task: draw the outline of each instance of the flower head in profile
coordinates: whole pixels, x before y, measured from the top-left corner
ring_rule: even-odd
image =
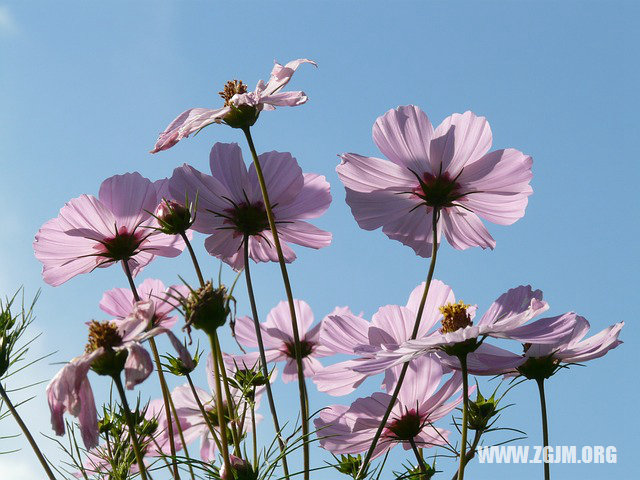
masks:
[[[323,320],[320,335],[320,343],[335,354],[359,355],[365,352],[369,355],[383,348],[390,349],[396,348],[410,339],[425,286],[424,282],[413,289],[405,306],[387,305],[378,309],[370,322],[354,314],[347,308],[338,308]],[[368,376],[353,369],[363,361],[360,357],[337,363],[324,368],[315,375],[313,380],[320,391],[336,396],[352,393]],[[416,338],[423,338],[442,317],[438,307],[455,300],[451,287],[438,280],[432,280]],[[401,367],[397,367],[386,370],[383,385],[386,390],[394,389],[392,383],[399,373]]]
[[[225,123],[235,128],[249,127],[255,123],[261,111],[266,110],[273,110],[278,106],[297,106],[303,104],[307,101],[307,96],[301,91],[282,91],[300,65],[309,63],[315,66],[316,62],[306,59],[298,59],[289,62],[284,66],[276,62],[273,68],[268,82],[259,81],[254,91],[248,91],[247,85],[238,80],[228,81],[219,93],[224,102],[223,106],[216,109],[200,108],[192,108],[180,114],[160,135],[151,153],[156,153],[170,148],[182,139],[199,130],[213,123]]]
[[[473,323],[473,316],[464,302],[452,303],[441,306],[442,320],[442,327],[423,338],[408,341],[399,346],[385,347],[372,353],[362,352],[369,359],[363,359],[354,369],[359,372],[370,375],[384,371],[391,367],[432,352],[437,352],[442,362],[451,368],[460,369],[459,357],[464,355],[468,359],[469,372],[478,375],[491,375],[511,370],[522,363],[522,357],[501,348],[484,343],[486,338],[510,339],[525,343],[555,344],[567,338],[573,330],[576,321],[571,314],[567,314],[530,321],[548,309],[548,304],[542,300],[542,292],[527,286],[519,286],[504,293],[493,303],[477,323]]]
[[[381,436],[374,451],[374,457],[381,455],[400,443],[408,451],[413,441],[418,448],[426,448],[446,444],[449,431],[434,426],[433,423],[450,413],[462,401],[462,396],[451,399],[454,394],[460,390],[462,383],[462,376],[457,372],[440,386],[443,375],[442,365],[430,357],[422,357],[411,364]],[[334,454],[353,454],[363,452],[368,449],[392,399],[388,393],[378,392],[369,397],[357,399],[350,407],[339,405],[331,406],[321,411],[314,422],[320,445]]]
[[[185,247],[184,241],[177,235],[166,235],[157,230],[157,223],[152,213],[162,199],[161,193],[165,180],[153,183],[136,172],[110,177],[102,183],[97,198],[91,195],[82,195],[69,201],[61,210],[57,217],[45,223],[37,233],[33,244],[35,255],[43,264],[43,279],[50,285],[57,286],[80,274],[90,272],[99,267],[106,267],[115,263],[126,261],[134,276],[157,256],[176,257]]]
[[[574,328],[569,336],[559,341],[550,344],[532,343],[524,343],[523,363],[517,369],[517,373],[529,379],[543,380],[550,377],[565,365],[580,363],[602,357],[611,350],[623,343],[618,338],[625,322],[620,322],[610,326],[589,338],[585,337],[590,328],[589,322],[583,317],[572,312],[566,315],[572,317]]]
[[[206,420],[203,416],[190,386],[186,384],[174,389],[171,394],[176,408],[177,417],[182,429],[185,442],[189,444],[200,438],[200,455],[203,461],[214,462],[217,447]],[[223,406],[224,415],[227,425],[221,426],[218,419],[215,395],[215,381],[212,355],[209,355],[207,362],[207,379],[210,391],[195,387],[198,398],[207,413],[209,422],[213,427],[219,439],[222,434],[226,434],[231,422],[235,423],[238,428],[242,428],[241,435],[251,431],[252,421],[252,410],[248,404],[241,390],[231,385],[230,390],[235,408],[231,408],[226,402],[226,396]],[[169,454],[169,438],[166,417],[160,413],[163,409],[162,398],[151,402],[154,407],[154,411],[158,412],[159,434],[156,438],[157,443],[165,453]],[[182,448],[182,443],[178,429],[173,427],[176,448]],[[251,400],[257,410],[260,402],[260,392]],[[233,370],[227,370],[228,377],[233,378],[234,374]],[[256,423],[262,420],[262,415],[256,414]]]
[[[288,302],[282,301],[270,311],[265,322],[260,324],[267,362],[286,362],[282,375],[283,381],[287,383],[297,378],[297,369],[295,353],[295,345]],[[302,359],[304,375],[311,378],[323,367],[318,359],[334,353],[321,344],[319,338],[322,322],[313,327],[314,315],[308,304],[301,300],[294,300],[294,304],[300,337]],[[258,343],[253,320],[248,317],[236,318],[235,333],[236,339],[240,344],[250,348],[258,348]],[[252,352],[244,355],[233,356],[236,365],[252,368],[259,362],[259,352]]]
[[[216,143],[211,150],[210,159],[211,175],[205,174],[186,164],[175,169],[169,183],[169,189],[174,198],[198,198],[197,216],[192,228],[197,231],[211,235],[205,240],[205,249],[237,270],[244,267],[243,242],[246,236],[249,243],[249,257],[258,262],[278,261],[278,256],[274,244],[255,168],[252,163],[247,171],[240,148],[237,144]],[[303,173],[296,160],[289,153],[273,152],[263,153],[259,157],[271,201],[285,260],[290,263],[297,257],[288,244],[292,243],[317,249],[327,246],[331,243],[331,233],[319,229],[305,220],[321,216],[327,209],[331,201],[330,187],[324,176]]]
[[[52,426],[57,435],[63,435],[65,431],[63,416],[65,411],[78,418],[82,437],[86,448],[94,448],[98,443],[98,434],[97,413],[92,389],[87,376],[90,369],[100,375],[119,376],[124,371],[126,389],[132,389],[145,380],[153,370],[152,359],[142,343],[150,338],[166,332],[171,342],[183,359],[188,362],[189,355],[183,345],[170,331],[162,327],[148,328],[154,316],[154,304],[149,301],[136,303],[131,315],[117,324],[113,322],[90,322],[88,342],[83,354],[73,359],[59,371],[47,387],[47,394],[51,415]]]
[[[169,329],[173,327],[178,319],[176,315],[171,315],[174,310],[179,298],[188,294],[190,290],[184,285],[173,285],[167,288],[161,280],[148,278],[144,280],[137,288],[138,295],[142,300],[154,302],[154,315],[152,319],[152,326],[160,326]],[[126,288],[115,288],[104,293],[99,305],[102,310],[115,318],[111,321],[117,325],[131,315],[135,307],[136,302],[130,289]]]
[[[437,214],[439,239],[441,232],[455,249],[464,249],[474,246],[493,249],[496,244],[479,217],[500,225],[510,225],[523,216],[529,196],[532,192],[530,185],[532,158],[517,150],[507,149],[491,151],[492,135],[488,122],[469,111],[462,114],[453,114],[434,129],[425,113],[417,107],[410,105],[391,110],[377,119],[373,127],[373,140],[388,160],[347,153],[341,155],[342,162],[336,169],[346,189],[346,199],[359,226],[366,230],[381,229],[389,237],[411,247],[420,256],[427,257],[431,255],[433,240],[433,215]]]

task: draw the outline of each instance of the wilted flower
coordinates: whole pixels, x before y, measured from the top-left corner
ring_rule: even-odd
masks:
[[[160,135],[151,153],[156,153],[162,150],[166,150],[191,134],[213,123],[225,123],[235,128],[249,127],[254,124],[262,110],[274,110],[276,106],[299,106],[307,101],[306,95],[301,91],[281,92],[282,88],[287,84],[298,67],[305,62],[316,65],[313,61],[306,59],[296,59],[283,66],[276,62],[273,69],[269,81],[265,84],[261,79],[253,92],[248,92],[247,86],[241,81],[237,80],[229,81],[219,93],[225,104],[219,109],[192,108],[179,115]]]
[[[109,266],[116,262],[127,261],[130,269],[134,276],[157,255],[171,257],[179,255],[186,245],[179,236],[169,236],[157,230],[157,223],[151,214],[160,201],[158,193],[164,181],[153,183],[136,172],[110,177],[101,184],[98,198],[90,195],[83,195],[69,201],[60,211],[59,216],[45,223],[37,233],[33,244],[36,256],[43,264],[43,278],[49,285],[58,286],[78,274],[90,272],[96,268]]]
[[[154,314],[154,306],[151,301],[137,303],[132,314],[117,325],[112,322],[98,322],[94,321],[89,324],[89,340],[84,354],[74,358],[60,370],[47,387],[47,394],[51,415],[52,426],[57,435],[63,435],[65,431],[63,416],[65,411],[78,418],[82,437],[86,448],[94,448],[98,442],[97,413],[92,390],[87,375],[90,368],[100,375],[119,376],[124,369],[126,389],[132,389],[147,378],[153,370],[152,359],[142,343],[150,338],[166,332],[169,339],[180,355],[186,358],[189,354],[178,339],[167,328],[157,327],[147,331]]]
[[[380,150],[390,161],[348,153],[341,155],[342,163],[335,169],[346,188],[346,199],[359,226],[366,230],[381,229],[389,237],[411,247],[419,256],[430,257],[433,243],[432,218],[435,211],[439,212],[438,228],[455,249],[464,249],[474,246],[494,248],[495,242],[477,215],[497,224],[508,225],[522,217],[532,190],[530,186],[532,158],[513,148],[488,152],[492,142],[492,135],[487,120],[469,111],[463,114],[454,114],[444,120],[435,130],[424,112],[415,106],[409,105],[390,110],[377,119],[373,127],[373,139]]]
[[[245,236],[249,238],[249,256],[256,262],[278,261],[278,256],[274,244],[254,164],[247,171],[240,148],[237,144],[216,143],[211,150],[210,161],[211,175],[207,175],[186,164],[174,170],[168,187],[174,198],[198,196],[197,218],[192,228],[197,231],[211,235],[205,240],[205,247],[209,253],[224,261],[237,271],[244,267],[244,258],[242,249]],[[316,249],[328,246],[331,241],[331,233],[319,229],[304,220],[318,217],[324,213],[331,202],[330,187],[323,176],[303,173],[296,160],[290,154],[273,151],[259,156],[271,202],[285,261],[291,262],[297,257],[287,243],[292,243]]]

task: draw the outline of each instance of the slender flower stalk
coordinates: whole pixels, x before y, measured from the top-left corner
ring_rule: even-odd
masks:
[[[223,360],[221,347],[217,333],[210,337],[210,341],[215,345],[215,355],[213,359],[222,377],[222,383],[229,411],[233,414],[230,422],[233,442],[236,455],[241,455],[240,442],[240,435],[237,427],[236,416],[238,413],[237,408],[229,387],[229,382],[225,366]]]
[[[220,371],[222,373],[225,395],[227,400],[227,404],[230,412],[236,411],[232,395],[229,389],[229,385],[222,357],[222,353],[218,337],[217,332],[209,336],[211,346],[214,370],[214,374],[216,379],[216,404],[221,400],[217,398],[217,391],[220,386]],[[187,247],[201,287],[205,287],[205,282],[203,274],[196,256],[191,244],[185,232],[184,231],[181,235]],[[240,455],[240,446],[239,433],[235,421],[230,421],[234,448],[236,455]],[[226,435],[223,434],[222,443],[228,445]],[[219,417],[219,424],[224,425],[224,417]]]
[[[159,378],[167,422],[167,426],[170,445],[170,451],[172,459],[172,474],[175,480],[180,479],[176,457],[176,450],[173,432],[172,418],[170,409],[169,400],[170,393],[164,375],[161,362],[156,343],[154,338],[150,338],[149,341]],[[128,261],[123,260],[122,264],[133,295],[136,302],[141,301],[135,285]]]
[[[260,325],[250,272],[249,261],[249,247],[248,238],[246,234],[243,240],[244,260],[245,268],[244,268],[248,294],[250,302],[258,346],[259,347],[260,363],[263,375],[266,379],[270,379],[264,345],[262,337],[262,330]],[[266,381],[265,386],[270,410],[274,425],[282,459],[282,463],[285,479],[289,479],[289,474],[287,461],[285,444],[281,434],[281,429],[278,418],[270,381]]]
[[[426,474],[427,472],[427,468],[422,457],[421,453],[418,449],[414,439],[412,437],[409,441],[409,442],[414,453],[420,469],[421,473]]]
[[[202,414],[203,418],[211,433],[215,443],[219,451],[222,451],[222,446],[214,427],[211,422],[209,416],[206,411],[197,393],[197,391],[189,374],[186,375],[186,376],[194,398]]]
[[[0,382],[0,396],[6,405],[24,434],[37,457],[50,480],[55,480],[55,476],[50,468],[46,459],[42,453],[26,425],[10,400],[7,393]]]
[[[217,335],[216,335],[214,340],[214,336],[210,336],[211,349],[213,358],[213,371],[215,382],[215,397],[216,409],[218,420],[221,430],[221,442],[223,461],[228,472],[231,467],[229,460],[228,441],[225,429],[224,427],[226,424],[224,417],[224,405],[222,393],[222,389],[220,379],[220,370],[219,365],[216,359],[218,350]]]
[[[249,145],[258,178],[263,198],[270,229],[273,236],[274,247],[276,248],[279,263],[290,311],[293,335],[294,337],[294,351],[296,360],[299,391],[299,396],[301,415],[301,421],[303,440],[303,463],[304,479],[309,480],[310,459],[309,444],[309,410],[306,395],[306,384],[303,370],[301,344],[295,310],[294,299],[283,253],[278,234],[274,216],[262,170],[250,131],[250,127],[246,127],[242,129]]]
[[[468,379],[467,358],[467,354],[465,353],[460,355],[459,359],[460,361],[463,385],[463,409],[462,424],[461,441],[459,466],[457,480],[463,480],[464,476],[464,471],[466,464],[466,452],[468,428],[468,412],[469,394]]]
[[[544,388],[544,379],[540,377],[536,382],[538,386],[541,408],[542,425],[543,439],[543,446],[544,456],[543,460],[544,470],[544,480],[550,480],[550,465],[548,461],[548,452],[547,448],[549,445],[549,439],[547,415],[546,402]]]
[[[421,298],[412,332],[411,339],[415,339],[417,336],[426,301],[434,273],[438,249],[438,238],[437,231],[439,215],[439,211],[434,209],[432,217],[432,226],[433,236],[431,257],[424,290],[423,294]],[[405,362],[399,375],[397,383],[392,395],[389,405],[372,441],[371,445],[364,458],[359,472],[361,476],[366,470],[373,455],[374,451],[397,399],[409,366],[411,362]]]
[[[252,433],[252,441],[253,455],[253,459],[254,471],[258,466],[258,455],[257,440],[257,436],[255,416],[255,406],[252,402],[251,407],[251,411]]]
[[[168,398],[173,416],[176,420],[176,425],[178,432],[179,437],[185,454],[185,457],[190,458],[190,456],[187,445],[184,435],[182,426],[181,426],[173,399],[171,395],[169,395]],[[192,466],[191,462],[187,462],[190,474],[192,480],[195,480],[195,473]]]
[[[470,448],[466,454],[464,458],[464,466],[475,456],[476,450],[482,436],[482,431],[476,430],[472,444]],[[457,480],[458,476],[458,471],[452,476],[452,480]]]
[[[129,434],[139,470],[139,473],[142,480],[148,480],[148,478],[139,441],[135,429],[135,425],[131,416],[131,413],[121,379],[119,374],[112,377],[121,399],[125,418],[128,428]]]

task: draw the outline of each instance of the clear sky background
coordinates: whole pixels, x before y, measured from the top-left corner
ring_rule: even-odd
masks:
[[[425,278],[427,262],[380,232],[360,231],[344,201],[344,190],[334,171],[340,152],[380,155],[371,139],[372,122],[391,107],[412,103],[426,110],[435,126],[449,114],[470,109],[489,118],[496,148],[514,147],[534,156],[533,193],[525,217],[511,227],[488,227],[498,243],[495,251],[442,249],[435,275],[452,286],[457,296],[484,309],[507,288],[528,283],[543,290],[554,315],[573,309],[588,318],[595,332],[619,320],[627,323],[622,335],[625,344],[602,359],[558,374],[548,384],[551,445],[616,445],[619,453],[616,465],[552,465],[556,479],[634,478],[637,469],[637,350],[638,234],[638,84],[639,9],[637,2],[608,1],[330,2],[203,2],[0,1],[0,292],[9,294],[23,284],[30,296],[42,287],[34,332],[43,332],[32,354],[57,353],[8,385],[13,386],[51,378],[61,363],[84,350],[87,320],[104,318],[97,305],[104,290],[126,285],[120,269],[114,267],[76,278],[56,289],[45,285],[31,247],[34,234],[70,198],[97,191],[103,178],[133,170],[153,179],[168,176],[183,161],[206,170],[209,150],[215,141],[243,141],[238,131],[217,125],[159,155],[148,154],[159,132],[186,107],[219,105],[217,93],[226,81],[238,77],[253,87],[258,79],[267,79],[273,62],[305,57],[318,61],[319,69],[304,65],[294,77],[292,88],[305,90],[310,99],[306,105],[263,114],[253,132],[258,151],[291,151],[306,171],[327,175],[335,201],[316,225],[334,232],[333,245],[319,252],[296,248],[299,258],[291,267],[295,296],[310,303],[318,320],[339,304],[371,316],[383,304],[404,304],[410,291]],[[508,396],[516,405],[505,412],[501,425],[525,430],[529,437],[516,443],[535,446],[541,442],[537,394],[534,383],[524,383]],[[23,452],[0,457],[0,479],[22,480],[42,478],[32,453],[21,440],[0,440],[0,451],[23,446]],[[20,409],[48,455],[60,459],[55,445],[37,432],[51,434],[43,384],[30,390],[37,397]],[[253,268],[261,317],[285,296],[275,263]],[[468,469],[469,478],[541,478],[541,465],[478,465],[475,461]],[[195,282],[187,256],[172,260],[159,258],[141,275],[176,283],[178,273]],[[283,412],[297,409],[295,384],[277,385],[277,399]],[[350,403],[356,396],[331,399],[310,388],[313,410],[331,403]],[[196,235],[197,249],[209,276],[215,276],[219,264],[202,249],[202,236]],[[239,315],[249,313],[244,287],[237,292]],[[0,422],[0,436],[18,432],[11,419]],[[143,385],[145,395],[159,396],[154,376]],[[92,376],[98,397],[106,391],[106,380]],[[437,463],[449,479],[454,469],[451,461]],[[371,379],[360,394],[371,393],[379,384]],[[270,421],[264,421],[262,439],[270,439]],[[325,473],[315,478],[337,478],[337,473]]]

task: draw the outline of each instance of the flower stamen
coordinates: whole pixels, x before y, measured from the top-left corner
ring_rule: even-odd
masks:
[[[230,106],[230,102],[234,95],[239,94],[243,94],[247,92],[247,86],[241,81],[235,79],[227,82],[224,86],[223,90],[217,93],[225,100],[224,106]]]
[[[443,315],[441,333],[449,333],[472,325],[472,322],[467,310],[470,306],[461,301],[454,303],[450,303],[438,308]]]

